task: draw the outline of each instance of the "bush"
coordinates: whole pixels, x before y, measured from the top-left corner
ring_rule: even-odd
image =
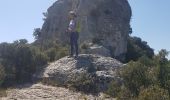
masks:
[[[121,78],[123,78],[123,83],[121,87],[120,85],[114,83],[110,86],[108,91],[109,95],[113,96],[117,96],[118,100],[169,100],[170,88],[170,62],[165,58],[165,54],[164,53],[162,57],[162,52],[161,55],[159,54],[155,56],[151,59],[149,57],[145,56],[142,57],[137,60],[136,62],[132,61],[131,61],[122,68],[121,73]],[[169,95],[168,93],[169,91]]]
[[[0,48],[1,62],[3,66],[5,66],[6,77],[4,85],[5,84],[12,84],[16,82],[22,83],[23,82],[30,81],[32,79],[32,75],[36,72],[37,69],[41,69],[42,66],[46,64],[47,64],[48,58],[44,53],[39,50],[39,48],[32,46],[31,45],[26,43],[25,40],[16,41],[15,42],[10,44],[11,43],[4,43],[0,44]]]
[[[0,64],[0,87],[1,85],[4,81],[6,74],[3,66]]]
[[[150,58],[152,58],[154,56],[154,52],[152,48],[150,48],[148,44],[147,43],[147,42],[141,40],[141,38],[135,37],[129,37],[128,39],[127,50],[126,57],[126,61],[124,62],[128,62],[132,60],[135,61],[136,61],[141,57],[145,55],[146,56]]]
[[[69,81],[70,87],[71,88],[72,88],[78,91],[80,91],[86,93],[92,93],[93,94],[94,93],[98,93],[99,91],[99,87],[96,82],[96,75],[88,74],[83,74],[77,77],[73,80],[72,79],[70,83]]]
[[[68,47],[59,47],[61,48],[57,49],[57,55],[56,59],[59,59],[68,55],[69,55]]]
[[[46,53],[49,58],[50,62],[55,61],[57,56],[57,50],[55,48],[51,48],[47,50]]]
[[[36,47],[33,51],[33,55],[34,55],[32,59],[33,59],[33,62],[32,62],[34,66],[36,69],[37,70],[39,70],[43,68],[43,66],[47,64],[49,59],[47,55],[43,52],[41,51],[37,48]]]
[[[147,71],[147,67],[141,63],[139,62],[129,62],[124,68],[122,72],[121,73],[122,78],[124,79],[124,83],[127,88],[131,91],[133,95],[138,95],[139,91],[140,91],[140,87],[145,86],[143,87],[147,87],[149,85],[150,81],[147,76],[146,71]]]
[[[113,97],[117,97],[119,94],[121,90],[121,85],[115,81],[112,81],[108,88],[108,90],[106,92],[107,94]]]
[[[142,90],[141,91],[139,95],[138,100],[169,100],[170,99],[168,93],[168,91],[159,87],[160,86],[151,86],[147,88]]]
[[[132,95],[130,90],[128,88],[124,87],[122,87],[118,95],[117,100],[136,100],[134,96]]]

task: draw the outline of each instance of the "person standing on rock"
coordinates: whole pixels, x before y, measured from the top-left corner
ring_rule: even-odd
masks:
[[[70,21],[67,31],[68,29],[68,31],[70,38],[70,56],[68,57],[73,57],[75,51],[75,58],[79,57],[78,56],[78,36],[79,38],[78,33],[79,27],[78,26],[80,25],[77,25],[76,20],[77,15],[76,14],[74,11],[70,11],[69,14]]]

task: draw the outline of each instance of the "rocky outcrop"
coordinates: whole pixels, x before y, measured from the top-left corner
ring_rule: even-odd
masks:
[[[65,88],[59,87],[50,86],[44,85],[40,83],[36,83],[38,84],[30,84],[22,85],[15,88],[17,89],[8,89],[7,92],[7,97],[4,97],[0,98],[0,100],[117,100],[113,98],[106,98],[105,95],[101,93],[101,94],[97,96],[91,95],[90,94],[88,95],[77,92],[75,92],[71,90]]]
[[[50,64],[43,70],[34,75],[34,79],[37,78],[41,80],[39,83],[39,81],[35,81],[36,83],[27,84],[23,85],[19,85],[7,90],[7,96],[2,98],[0,98],[0,100],[115,100],[115,98],[112,98],[106,95],[105,92],[112,81],[115,81],[120,83],[120,85],[122,81],[119,76],[119,72],[123,65],[123,64],[118,61],[117,60],[110,57],[104,57],[99,55],[89,54],[83,54],[76,58],[71,58],[65,57],[58,60]]]
[[[113,80],[117,82],[121,82],[118,72],[123,64],[114,59],[109,57],[105,57],[97,55],[85,54],[81,54],[77,59],[65,57],[53,63],[52,63],[47,67],[45,69],[40,75],[39,77],[43,79],[43,82],[49,84],[51,83],[56,85],[56,84],[60,86],[73,87],[80,91],[87,93],[96,93],[103,92],[107,89],[109,85]]]
[[[104,47],[100,45],[96,44],[87,44],[89,45],[84,45],[85,46],[87,46],[83,48],[83,47],[83,45],[81,50],[82,50],[82,53],[89,54],[95,54],[107,57],[111,57],[110,51]]]
[[[123,58],[127,50],[127,39],[129,31],[130,25],[129,26],[131,15],[131,9],[127,0],[58,0],[48,9],[46,18],[41,30],[42,32],[41,36],[39,40],[40,41],[42,42],[46,40],[53,40],[57,42],[59,44],[67,44],[68,40],[68,35],[65,31],[67,28],[69,21],[68,17],[68,13],[70,10],[74,10],[77,12],[78,16],[77,18],[81,25],[80,39],[80,44],[89,43],[95,43],[99,44],[110,51],[110,55],[113,57],[119,57]]]
[[[76,58],[71,58],[65,57],[58,60],[50,64],[41,71],[35,74],[34,79],[37,78],[41,80],[42,81],[35,81],[35,83],[20,85],[17,86],[7,90],[7,96],[0,99],[1,100],[115,100],[115,98],[112,98],[106,95],[105,92],[112,81],[115,81],[120,83],[120,85],[122,81],[119,76],[119,72],[123,65],[123,64],[118,61],[117,60],[110,57],[104,57],[99,55],[89,54],[83,54]]]

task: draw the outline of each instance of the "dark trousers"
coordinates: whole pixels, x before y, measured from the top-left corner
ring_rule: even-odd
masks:
[[[73,56],[75,51],[76,56],[78,56],[78,33],[76,32],[71,32],[70,35],[70,44],[71,48],[70,49],[71,51],[70,52],[71,54],[69,55]]]

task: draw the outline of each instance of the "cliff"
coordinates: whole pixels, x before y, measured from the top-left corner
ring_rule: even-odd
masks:
[[[61,44],[63,45],[68,44],[68,39],[69,41],[68,35],[65,31],[67,28],[69,21],[68,17],[68,13],[71,9],[77,12],[78,16],[77,18],[81,25],[81,31],[79,37],[79,42],[80,46],[83,45],[87,45],[88,48],[86,48],[85,53],[91,53],[90,47],[97,44],[98,45],[105,49],[107,49],[107,56],[115,57],[120,58],[122,59],[127,50],[127,38],[129,33],[131,14],[131,9],[129,4],[127,0],[57,0],[48,10],[46,16],[46,18],[41,30],[41,36],[39,40],[38,41],[43,43],[47,40],[52,40],[56,42],[57,44]],[[97,51],[97,54],[103,55],[100,50],[99,53]]]

